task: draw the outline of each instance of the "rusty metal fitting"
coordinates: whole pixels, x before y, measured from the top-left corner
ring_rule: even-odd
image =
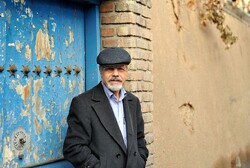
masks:
[[[75,74],[76,76],[80,73],[81,69],[77,66],[76,65],[74,69],[73,69],[75,72],[74,76]]]
[[[15,65],[16,64],[11,64],[13,65],[10,65],[8,70],[7,70],[11,75],[9,76],[15,76],[16,71],[17,73],[17,69]]]
[[[24,76],[28,77],[28,73],[30,72],[30,68],[29,70],[28,65],[24,66],[23,67],[23,68],[21,72],[25,75]]]
[[[66,73],[64,73],[70,75],[72,71],[72,70],[70,66],[66,66],[65,69],[66,69]]]
[[[0,66],[0,72],[1,74],[4,70],[4,67],[2,66]]]
[[[48,76],[50,76],[52,71],[52,70],[49,65],[44,67],[46,68],[46,69],[44,73]]]
[[[59,76],[59,78],[62,71],[61,67],[59,66],[57,67],[56,68],[55,73],[56,71],[56,76]]]
[[[38,65],[37,67],[35,64],[35,69],[31,72],[36,73],[37,76],[40,76],[41,70],[40,66]]]

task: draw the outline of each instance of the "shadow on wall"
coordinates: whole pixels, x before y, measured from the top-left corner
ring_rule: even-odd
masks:
[[[249,144],[244,148],[246,149],[240,149],[238,153],[232,153],[230,157],[227,157],[223,156],[217,160],[213,167],[214,168],[250,168],[250,144]]]

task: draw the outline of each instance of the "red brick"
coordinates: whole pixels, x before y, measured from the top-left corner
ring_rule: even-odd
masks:
[[[103,2],[100,7],[100,12],[102,13],[113,12],[115,8],[115,7],[114,3],[107,2]]]
[[[111,37],[115,35],[115,32],[114,28],[102,28],[101,31],[101,36],[106,37]]]
[[[104,48],[107,47],[117,47],[119,44],[119,40],[117,39],[110,38],[108,39],[103,39],[102,41],[102,45]]]
[[[101,23],[104,24],[111,24],[126,23],[131,23],[135,24],[136,23],[136,19],[137,19],[136,15],[132,13],[119,13],[119,14],[108,16],[104,16],[104,14],[101,18]]]

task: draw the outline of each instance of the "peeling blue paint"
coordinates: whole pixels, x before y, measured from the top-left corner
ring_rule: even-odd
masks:
[[[5,51],[6,39],[5,41],[6,33],[6,28],[5,12],[5,2],[1,1],[0,2],[0,38],[0,61],[1,65],[0,66],[3,66],[4,68],[5,60]],[[3,148],[4,147],[2,141],[3,143],[3,129],[2,129],[4,126],[3,117],[4,107],[3,103],[4,103],[3,97],[4,93],[4,89],[3,89],[5,81],[5,75],[2,71],[2,73],[0,73],[0,158],[2,158],[2,154]],[[0,159],[0,163],[2,163],[2,159]]]
[[[85,25],[85,13],[82,6],[77,6],[72,3],[55,3],[48,0],[40,1],[19,0],[11,1],[0,1],[0,65],[4,66],[4,70],[0,75],[0,167],[6,168],[10,168],[34,165],[41,165],[44,163],[52,162],[63,159],[62,150],[62,146],[67,127],[66,120],[71,100],[76,95],[85,90]],[[25,137],[25,145],[19,144],[18,149],[15,145],[20,134]],[[70,164],[66,162],[61,163],[55,163],[53,167],[62,167]],[[18,71],[11,73],[11,65],[15,65]],[[29,71],[25,77],[25,66],[29,67]],[[76,66],[80,68],[80,73],[76,75]],[[42,72],[34,71],[38,65]],[[61,71],[54,72],[60,67]],[[50,166],[46,163],[45,168]],[[96,49],[92,51],[97,53]]]

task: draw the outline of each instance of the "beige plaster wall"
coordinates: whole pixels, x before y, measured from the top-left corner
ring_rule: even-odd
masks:
[[[153,114],[154,118],[155,154],[155,167],[160,168],[223,168],[240,167],[245,168],[250,166],[250,43],[250,28],[238,20],[227,14],[226,15],[226,22],[231,28],[234,33],[240,39],[229,50],[225,50],[225,46],[220,39],[220,35],[216,28],[212,25],[201,29],[198,18],[198,10],[190,10],[184,1],[159,0],[152,0],[153,50],[154,102],[154,110]],[[181,28],[179,32],[175,23],[176,19],[174,15],[172,1],[174,4]]]

